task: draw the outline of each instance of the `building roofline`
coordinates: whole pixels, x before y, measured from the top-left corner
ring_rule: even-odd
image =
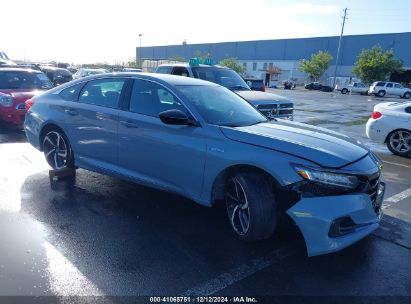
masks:
[[[165,47],[171,47],[194,46],[198,45],[217,44],[239,43],[256,42],[279,41],[301,40],[312,39],[338,39],[340,36],[316,36],[314,37],[307,37],[291,38],[269,39],[246,40],[238,41],[211,42],[197,43],[192,44],[188,43],[184,45],[182,44],[163,45],[145,46],[141,47],[142,49],[146,48]],[[394,33],[380,33],[366,34],[362,34],[344,35],[344,38],[351,37],[377,36],[390,35],[394,35],[411,34],[411,32],[398,32]],[[138,49],[140,47],[135,47]]]

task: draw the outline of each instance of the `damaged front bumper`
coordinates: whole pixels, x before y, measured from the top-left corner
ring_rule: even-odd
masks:
[[[357,193],[334,196],[303,197],[286,212],[292,218],[299,228],[302,233],[305,240],[308,256],[314,256],[338,251],[356,242],[370,234],[379,227],[379,223],[383,214],[381,208],[385,190],[385,184],[381,181],[375,196],[371,196],[365,193]]]

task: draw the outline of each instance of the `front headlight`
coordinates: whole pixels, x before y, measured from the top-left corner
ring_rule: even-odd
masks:
[[[1,96],[0,97],[0,105],[4,107],[11,107],[13,104],[13,98],[11,96],[7,95],[3,95]]]
[[[331,186],[342,188],[348,190],[353,190],[358,187],[360,181],[357,177],[352,175],[333,172],[325,170],[311,168],[306,166],[294,165],[294,168],[299,175],[306,180],[309,181],[326,185]]]

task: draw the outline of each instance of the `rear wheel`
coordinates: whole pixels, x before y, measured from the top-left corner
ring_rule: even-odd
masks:
[[[53,129],[48,131],[44,137],[43,142],[43,149],[46,160],[51,167],[56,170],[68,168],[73,168],[73,154],[68,139],[62,131],[55,129]]]
[[[349,91],[345,88],[344,87],[341,91],[342,94],[347,94],[348,92]]]
[[[406,156],[411,155],[411,131],[407,130],[395,130],[388,135],[386,143],[389,150],[394,154],[401,156]]]
[[[381,91],[378,91],[377,96],[380,97],[384,97],[386,94],[387,93],[383,90],[379,90]]]
[[[225,191],[225,198],[228,216],[231,226],[239,238],[248,241],[253,241],[265,239],[271,236],[275,230],[277,219],[275,199],[269,181],[262,174],[254,173],[237,173],[230,176],[226,182]]]

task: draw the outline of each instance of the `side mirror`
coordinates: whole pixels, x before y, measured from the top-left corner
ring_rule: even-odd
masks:
[[[162,122],[166,124],[175,125],[185,125],[198,126],[198,123],[191,120],[188,117],[185,113],[180,110],[176,109],[170,109],[172,110],[167,110],[160,113],[159,112],[159,117]]]

